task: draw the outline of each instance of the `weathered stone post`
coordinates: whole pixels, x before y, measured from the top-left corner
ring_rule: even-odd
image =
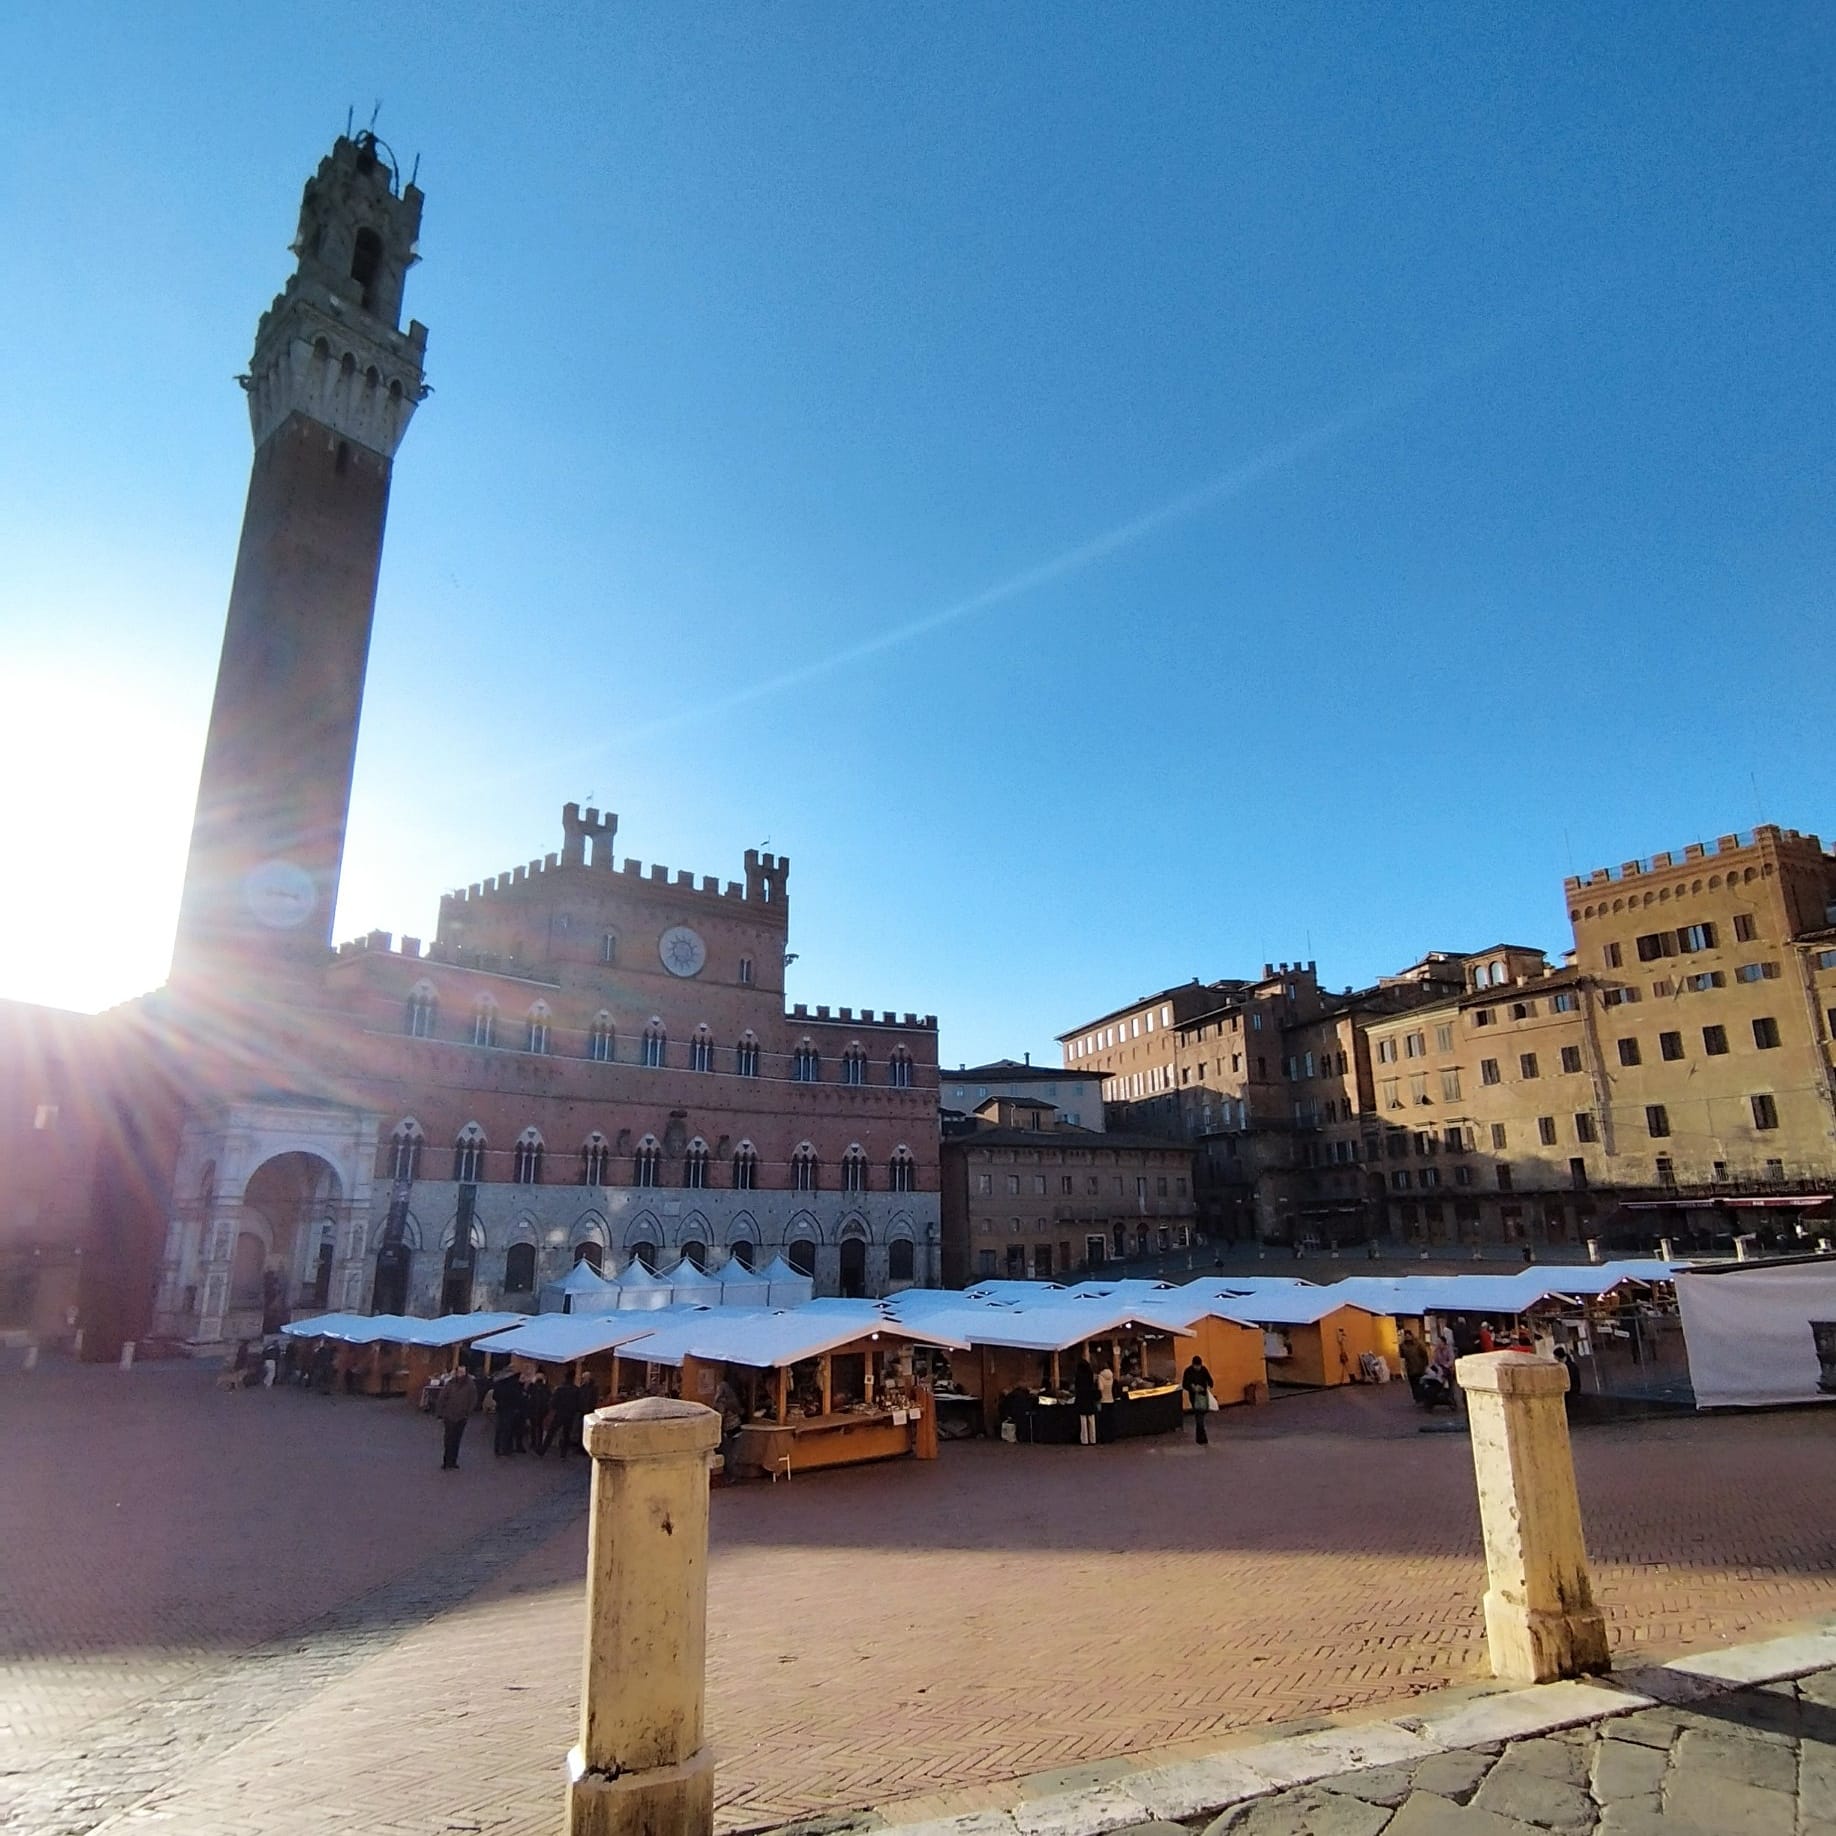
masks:
[[[1489,1580],[1484,1607],[1493,1674],[1512,1681],[1539,1682],[1605,1670],[1610,1664],[1604,1620],[1593,1599],[1564,1407],[1568,1372],[1556,1361],[1520,1351],[1467,1356],[1457,1361],[1456,1377],[1466,1396]]]
[[[720,1416],[703,1405],[650,1396],[591,1414],[584,1424],[583,1442],[593,1462],[588,1564],[587,1623],[579,1744],[570,1752],[566,1836],[709,1836],[713,1822],[713,1762],[703,1745],[710,1456],[720,1437]]]

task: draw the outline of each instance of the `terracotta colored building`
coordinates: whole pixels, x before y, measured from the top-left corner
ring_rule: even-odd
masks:
[[[448,895],[432,941],[376,934],[333,951],[330,936],[394,456],[422,397],[426,328],[399,320],[423,202],[369,135],[340,139],[305,188],[288,284],[262,319],[246,378],[255,451],[168,988],[105,1017],[68,1016],[69,1050],[37,1020],[0,1048],[39,1072],[0,1124],[34,1170],[32,1192],[0,1215],[8,1311],[41,1326],[73,1307],[100,1323],[91,1350],[148,1332],[206,1344],[272,1329],[292,1314],[326,1308],[421,1312],[527,1304],[574,1263],[763,1261],[782,1251],[828,1292],[871,1294],[940,1278],[936,1020],[908,1012],[785,1005],[790,861],[751,852],[732,881],[613,859],[617,817],[567,805],[559,850]],[[41,1241],[111,1246],[109,1279],[74,1301],[66,1277],[26,1285],[20,1270]],[[63,1062],[79,1047],[95,1071],[79,1105]]]

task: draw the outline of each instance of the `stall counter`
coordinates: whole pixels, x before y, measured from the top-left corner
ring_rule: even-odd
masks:
[[[784,1423],[757,1420],[740,1428],[734,1463],[740,1469],[752,1468],[774,1476],[902,1456],[918,1451],[921,1410],[915,1407],[892,1410],[857,1411],[793,1419]]]

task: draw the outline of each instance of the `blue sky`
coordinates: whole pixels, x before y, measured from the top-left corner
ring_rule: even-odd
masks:
[[[1434,948],[1565,943],[1561,876],[1766,820],[1831,829],[1832,111],[1836,16],[1824,5],[1118,6],[107,7],[29,2],[15,17],[0,157],[0,347],[13,439],[0,454],[0,636],[17,712],[0,736],[0,855],[17,869],[0,924],[0,993],[88,1006],[127,997],[163,977],[250,453],[237,372],[288,262],[300,186],[354,106],[419,173],[428,205],[408,309],[430,326],[430,397],[398,460],[338,930],[431,933],[438,893],[558,847],[560,802],[588,796],[621,812],[620,853],[727,876],[763,841],[793,856],[793,998],[937,1012],[946,1062],[1024,1051],[1148,988],[1311,956],[1332,985],[1360,982]]]

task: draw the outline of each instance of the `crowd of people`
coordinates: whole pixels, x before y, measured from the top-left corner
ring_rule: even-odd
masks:
[[[428,1382],[420,1400],[421,1409],[433,1414],[444,1425],[442,1469],[457,1468],[461,1440],[473,1414],[483,1412],[493,1420],[493,1454],[500,1457],[528,1454],[543,1458],[553,1446],[562,1460],[582,1450],[581,1429],[584,1418],[600,1406],[599,1387],[590,1372],[576,1380],[565,1374],[553,1386],[540,1370],[526,1379],[513,1369],[482,1383],[463,1365]]]

